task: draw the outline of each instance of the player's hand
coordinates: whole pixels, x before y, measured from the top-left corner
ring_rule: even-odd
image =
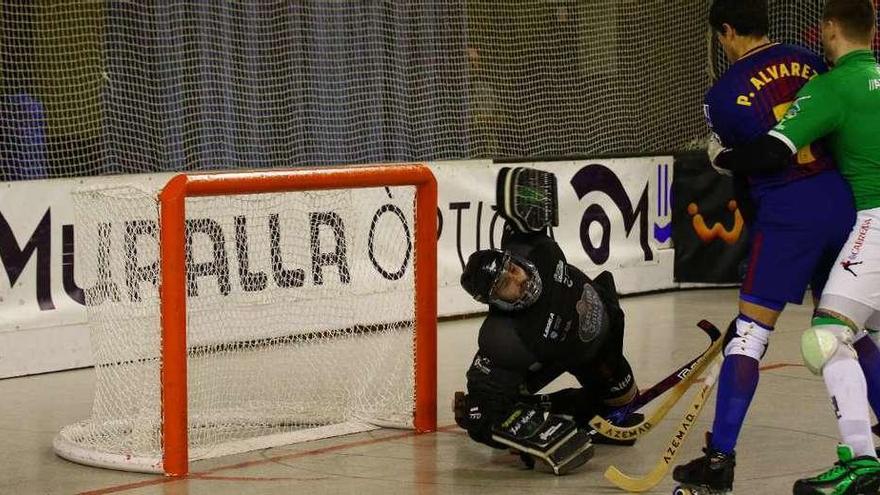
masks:
[[[721,142],[720,138],[713,131],[709,136],[707,149],[707,153],[710,160],[710,163],[717,173],[728,176],[733,176],[733,173],[729,170],[716,166],[715,162],[718,156],[723,152],[727,150]]]

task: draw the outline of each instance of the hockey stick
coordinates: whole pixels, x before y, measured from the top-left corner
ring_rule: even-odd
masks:
[[[685,379],[690,371],[692,371],[694,364],[704,356],[708,354],[711,348],[711,344],[722,337],[721,331],[713,324],[706,320],[702,320],[696,324],[710,339],[710,344],[705,351],[647,390],[640,392],[638,397],[630,404],[610,413],[607,419],[612,422],[617,420],[621,420],[630,412],[636,411],[648,403]]]
[[[615,425],[600,417],[594,417],[589,425],[600,434],[608,438],[616,440],[630,440],[638,438],[652,430],[669,412],[686,392],[695,379],[703,372],[710,361],[720,353],[722,341],[720,339],[712,344],[707,354],[700,357],[686,377],[676,385],[664,401],[638,424],[625,427]]]
[[[722,344],[721,333],[716,327],[706,320],[702,320],[697,325],[709,335],[711,342],[710,346],[701,354],[656,384],[639,395],[632,403],[609,414],[607,418],[599,415],[593,417],[588,424],[602,436],[616,440],[633,440],[649,431],[664,418],[670,409],[677,403],[687,390],[694,378],[700,374],[715,355],[719,354]],[[630,413],[636,411],[657,397],[669,390],[671,387],[673,392],[651,414],[638,424],[625,427],[614,425]]]
[[[623,473],[613,465],[608,467],[604,474],[605,478],[618,487],[629,492],[643,492],[651,489],[662,481],[676,457],[679,449],[698,418],[708,397],[714,387],[723,359],[717,359],[710,370],[706,375],[704,383],[700,390],[694,397],[674,434],[670,438],[660,459],[655,465],[653,469],[644,476],[634,477]]]

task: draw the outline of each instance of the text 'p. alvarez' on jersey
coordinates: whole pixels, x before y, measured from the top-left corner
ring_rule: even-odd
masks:
[[[827,66],[821,58],[804,48],[786,44],[770,43],[755,48],[733,63],[706,94],[704,110],[710,127],[726,147],[733,147],[745,144],[756,139],[769,131],[790,109],[800,88],[816,75],[827,71]],[[825,144],[820,141],[804,147],[792,157],[790,167],[778,173],[749,176],[749,182],[754,192],[759,193],[762,189],[779,185],[813,175],[835,167],[832,157]]]

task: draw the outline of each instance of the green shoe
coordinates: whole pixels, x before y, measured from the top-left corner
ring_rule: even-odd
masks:
[[[844,444],[838,444],[837,451],[839,460],[828,470],[814,477],[799,480],[794,484],[793,491],[794,495],[874,495],[880,493],[880,462],[877,458],[870,456],[855,457],[851,447]]]

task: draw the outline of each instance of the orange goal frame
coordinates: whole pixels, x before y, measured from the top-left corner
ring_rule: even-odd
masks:
[[[414,272],[415,286],[414,379],[415,397],[413,425],[418,432],[436,431],[437,360],[436,355],[437,290],[437,209],[437,183],[430,169],[425,164],[401,164],[319,168],[223,173],[181,174],[171,178],[159,194],[160,212],[160,266],[161,276],[160,295],[162,351],[161,389],[163,468],[167,476],[183,476],[188,474],[188,421],[186,317],[185,228],[185,198],[190,197],[252,194],[391,186],[415,186],[416,219]]]

